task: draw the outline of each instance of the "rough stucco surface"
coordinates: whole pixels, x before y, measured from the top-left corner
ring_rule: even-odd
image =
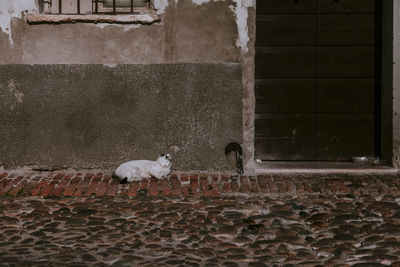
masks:
[[[8,33],[0,31],[0,64],[32,64],[36,66],[40,64],[103,64],[111,67],[121,64],[218,63],[242,63],[242,71],[236,79],[242,80],[242,94],[238,100],[243,108],[241,125],[243,142],[243,148],[245,167],[247,171],[254,171],[253,153],[254,149],[254,62],[255,18],[255,0],[218,0],[196,1],[158,0],[156,4],[160,7],[161,22],[148,25],[141,25],[133,24],[129,25],[97,23],[53,24],[30,25],[16,16],[10,16],[10,24],[13,43],[10,42]],[[237,40],[244,34],[248,35],[247,51],[243,46],[237,46]],[[238,22],[242,13],[247,16],[248,26],[244,25],[241,19],[240,28],[245,31],[240,35]],[[45,73],[35,72],[39,80],[45,79]],[[12,67],[21,73],[25,70],[26,66]],[[238,7],[238,3],[245,3],[247,9],[243,10],[243,4]],[[36,100],[36,105],[41,105],[41,100]],[[36,138],[42,138],[38,133],[34,133]],[[126,78],[122,76],[122,82],[126,82]],[[0,94],[5,94],[2,87]],[[43,88],[47,86],[43,80]],[[104,157],[108,157],[110,153],[106,153]],[[33,163],[26,160],[25,164]],[[207,158],[207,153],[201,156]],[[105,78],[104,82],[111,83]],[[60,106],[60,110],[67,108]]]
[[[12,18],[11,25],[14,44],[10,43],[8,34],[0,31],[0,64],[107,64],[154,63],[174,63],[178,62],[189,63],[199,63],[241,62],[241,56],[240,50],[235,44],[238,34],[235,15],[230,8],[232,1],[209,2],[199,6],[189,1],[181,1],[177,3],[173,0],[166,7],[165,13],[162,18],[162,22],[149,25],[127,25],[78,23],[74,24],[51,24],[29,25],[22,19]]]
[[[255,51],[256,25],[256,14],[255,9],[249,9],[248,28],[249,37],[248,50],[242,57],[242,63],[243,99],[243,153],[245,169],[250,172],[255,169],[254,152],[255,121],[255,98],[254,87],[255,65]]]
[[[400,45],[400,0],[395,0],[394,3],[394,48],[393,52],[394,60],[393,70],[394,84],[393,86],[394,90],[393,94],[394,98],[393,107],[393,142],[393,149],[394,165],[398,168],[400,168],[400,74],[400,53],[399,49]]]
[[[161,65],[121,65],[111,68],[100,65],[0,65],[0,120],[2,124],[0,131],[0,164],[10,167],[25,165],[37,165],[43,167],[112,167],[121,162],[134,159],[154,159],[159,153],[168,152],[171,146],[177,146],[180,150],[174,156],[175,164],[174,168],[180,170],[234,170],[233,162],[224,156],[224,146],[231,141],[242,142],[242,102],[241,69],[240,64],[163,64]]]

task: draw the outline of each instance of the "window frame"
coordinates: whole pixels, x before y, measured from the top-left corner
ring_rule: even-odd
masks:
[[[59,0],[38,0],[39,4],[38,13],[26,13],[26,19],[27,23],[32,25],[37,24],[56,24],[79,23],[94,23],[123,24],[137,24],[148,25],[161,22],[162,15],[157,13],[154,4],[154,0],[148,0],[148,7],[144,8],[136,7],[133,13],[129,12],[118,12],[114,13],[104,12],[103,13],[99,12],[96,14],[93,10],[93,6],[94,0],[89,0],[92,8],[91,13],[83,13],[79,10],[81,14],[75,13],[56,13],[52,12],[51,4],[55,1],[61,1]],[[71,0],[81,4],[85,0]],[[86,3],[86,10],[88,10],[88,3]],[[60,11],[59,6],[55,7]]]
[[[113,0],[113,7],[103,7],[104,0],[85,0],[91,3],[91,9],[90,13],[82,13],[81,10],[83,0],[72,0],[72,2],[76,1],[76,12],[69,13],[67,12],[63,12],[63,0],[39,0],[39,13],[45,15],[120,15],[149,14],[154,13],[154,9],[153,0],[146,0],[146,7],[134,7],[134,0],[130,0],[130,7],[117,7],[117,0]],[[53,7],[53,3],[55,6],[56,12],[54,12]]]
[[[151,5],[150,0],[146,0],[146,7],[134,7],[133,2],[134,4],[134,0],[130,0],[131,5],[129,6],[131,7],[118,7],[116,1],[117,3],[117,0],[113,0],[113,6],[111,7],[104,7],[104,0],[93,0],[92,3],[92,14],[127,14],[144,13],[150,10]]]

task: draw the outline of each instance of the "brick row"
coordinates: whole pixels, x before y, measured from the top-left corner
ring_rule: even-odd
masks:
[[[20,175],[3,172],[0,176],[0,195],[18,196],[22,195],[43,196],[41,197],[54,196],[95,197],[122,195],[133,197],[141,196],[156,197],[170,197],[174,198],[189,197],[217,197],[227,195],[251,194],[259,196],[271,194],[378,194],[390,193],[395,194],[400,193],[399,175],[293,175],[237,175],[198,173],[173,173],[168,179],[160,180],[153,178],[127,184],[121,186],[118,180],[112,178],[110,174],[101,172],[95,173],[64,173],[34,174]]]

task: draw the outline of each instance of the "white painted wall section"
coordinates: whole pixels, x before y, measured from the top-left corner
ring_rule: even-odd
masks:
[[[13,44],[11,25],[12,18],[22,18],[24,11],[32,12],[36,12],[37,8],[35,0],[0,0],[0,30],[9,35],[9,39],[11,44]]]
[[[248,46],[247,46],[250,39],[249,40],[248,29],[248,8],[255,8],[255,0],[233,0],[235,4],[234,6],[231,6],[232,11],[234,12],[237,26],[238,30],[238,37],[236,41],[236,46],[240,48],[242,53],[244,54],[248,52]]]
[[[256,0],[232,0],[235,4],[230,6],[231,9],[234,13],[237,26],[238,30],[238,37],[236,41],[236,46],[240,48],[242,53],[244,54],[248,52],[248,44],[249,40],[248,29],[248,8],[256,8]],[[200,5],[210,2],[212,0],[192,0],[193,4]],[[166,5],[160,5],[162,12],[163,13],[168,2],[167,0],[155,0],[155,2],[162,2]],[[176,4],[180,0],[175,0]],[[225,0],[218,0],[223,1]],[[219,1],[215,0],[213,1]]]
[[[165,10],[168,5],[168,0],[154,0],[154,7],[157,11],[157,14],[162,15],[160,14],[164,14]],[[178,1],[176,0],[175,0],[176,2]]]

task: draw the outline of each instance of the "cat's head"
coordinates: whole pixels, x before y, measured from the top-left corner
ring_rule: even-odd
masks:
[[[163,167],[167,168],[171,166],[172,162],[172,158],[170,154],[160,154],[158,158],[157,157],[157,162]]]

